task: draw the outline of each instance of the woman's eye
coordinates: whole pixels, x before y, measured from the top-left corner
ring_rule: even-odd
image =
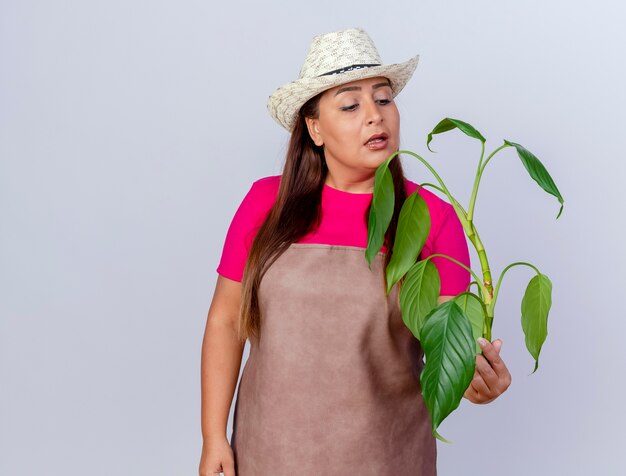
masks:
[[[381,100],[376,101],[383,105],[385,105],[391,102],[391,100],[389,99],[379,99]]]
[[[359,104],[354,104],[350,106],[347,106],[341,107],[341,110],[344,111],[350,111],[355,110],[358,105]]]

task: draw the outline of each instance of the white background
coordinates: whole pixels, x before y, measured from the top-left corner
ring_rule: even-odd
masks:
[[[510,390],[490,405],[463,404],[439,428],[454,444],[439,444],[439,475],[622,475],[625,316],[621,305],[624,289],[623,215],[625,75],[625,9],[618,1],[400,1],[230,2],[145,0],[67,1],[0,0],[0,473],[4,475],[196,475],[201,446],[199,369],[201,340],[226,230],[236,208],[254,179],[280,173],[288,135],[267,115],[266,99],[275,88],[296,78],[313,35],[356,26],[364,27],[375,41],[385,62],[398,62],[420,53],[416,74],[397,99],[402,116],[402,147],[422,154],[435,167],[458,200],[466,206],[481,146],[457,131],[435,137],[431,154],[425,147],[427,133],[445,116],[470,122],[485,135],[489,152],[507,139],[523,144],[543,161],[565,198],[565,210],[557,221],[558,202],[532,182],[512,148],[499,153],[486,168],[477,202],[476,222],[496,274],[513,261],[531,261],[554,281],[548,336],[535,375],[520,326],[520,300],[532,271],[517,266],[506,275],[496,310],[494,336],[504,339],[502,354],[514,378]],[[407,177],[415,181],[434,181],[422,164],[406,156]],[[472,248],[472,265],[479,268]]]

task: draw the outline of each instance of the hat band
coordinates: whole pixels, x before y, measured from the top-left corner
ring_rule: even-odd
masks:
[[[324,73],[318,76],[319,77],[328,75],[339,74],[354,70],[368,67],[381,66],[381,64],[355,64],[350,66]]]

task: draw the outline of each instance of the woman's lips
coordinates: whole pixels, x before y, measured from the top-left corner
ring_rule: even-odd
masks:
[[[388,139],[384,138],[380,138],[372,141],[367,142],[365,145],[369,150],[379,150],[384,149],[386,148],[388,143]]]

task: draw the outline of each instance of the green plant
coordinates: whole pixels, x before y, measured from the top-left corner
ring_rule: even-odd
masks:
[[[506,147],[514,147],[526,170],[542,189],[557,198],[561,206],[556,218],[560,216],[563,209],[563,199],[550,175],[536,156],[519,144],[506,140],[483,161],[485,150],[485,139],[471,124],[455,119],[443,118],[428,135],[427,149],[434,135],[456,129],[481,142],[481,153],[469,204],[467,210],[454,198],[440,177],[428,162],[414,152],[399,149],[377,168],[368,226],[368,244],[365,255],[370,267],[373,259],[382,246],[394,209],[394,187],[388,164],[400,153],[413,156],[421,161],[437,179],[439,186],[428,183],[421,184],[419,188],[429,186],[445,194],[456,213],[467,237],[477,251],[482,271],[482,279],[472,270],[450,256],[436,253],[422,260],[417,260],[430,231],[430,216],[425,202],[417,190],[406,198],[399,217],[392,257],[385,271],[387,280],[387,295],[401,279],[400,304],[403,321],[422,345],[426,361],[420,377],[423,395],[431,416],[433,433],[439,440],[446,441],[435,431],[439,425],[459,404],[474,375],[476,353],[481,351],[476,339],[482,336],[491,342],[494,311],[502,279],[507,271],[515,266],[524,265],[533,269],[536,274],[529,282],[521,303],[521,322],[527,349],[536,362],[533,373],[537,370],[540,351],[547,335],[547,320],[551,302],[552,284],[549,278],[530,263],[516,262],[504,268],[494,289],[487,254],[474,222],[476,198],[481,178],[486,166],[495,154]],[[430,260],[437,256],[442,256],[467,269],[474,279],[465,291],[449,301],[438,304],[440,280],[436,267]],[[477,289],[476,294],[470,291],[474,283]]]

